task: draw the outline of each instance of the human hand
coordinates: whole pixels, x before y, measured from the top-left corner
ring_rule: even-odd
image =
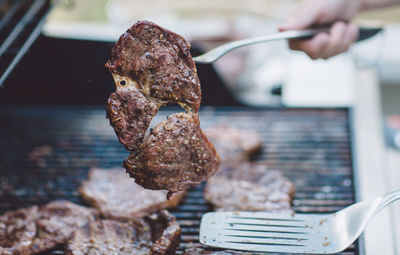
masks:
[[[294,50],[303,51],[312,59],[316,59],[320,58],[325,59],[339,54],[348,50],[351,44],[355,42],[358,36],[358,29],[357,25],[350,23],[345,23],[345,21],[350,21],[357,13],[360,9],[361,4],[361,0],[305,0],[300,2],[285,22],[279,26],[279,31],[306,29],[313,25],[334,23],[329,33],[320,33],[309,40],[289,40],[289,47]]]

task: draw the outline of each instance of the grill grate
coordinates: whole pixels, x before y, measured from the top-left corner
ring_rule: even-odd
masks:
[[[90,167],[95,166],[105,168],[119,166],[121,162],[128,154],[119,143],[112,129],[105,118],[105,110],[97,108],[53,108],[45,107],[25,108],[12,107],[0,109],[0,119],[2,124],[0,128],[0,212],[34,204],[42,204],[55,199],[66,199],[78,203],[82,203],[77,191],[81,181],[85,178]],[[257,130],[263,136],[264,144],[263,151],[255,160],[268,165],[270,168],[282,170],[283,174],[293,181],[296,187],[296,192],[293,204],[297,212],[314,212],[323,213],[339,210],[355,201],[352,168],[350,122],[347,109],[292,109],[288,108],[268,109],[233,108],[204,108],[201,112],[201,121],[203,128],[219,123],[226,123],[240,128]],[[201,215],[211,209],[202,196],[202,184],[191,190],[183,203],[172,212],[178,219],[182,227],[182,240],[178,255],[186,247],[198,246],[198,232]],[[167,108],[160,112],[153,122],[157,123],[176,110]],[[358,254],[358,247],[357,243],[341,254]],[[61,249],[48,254],[63,254]]]
[[[2,87],[4,82],[18,63],[22,58],[39,35],[40,33],[50,6],[50,0],[5,0],[0,2],[0,87]]]

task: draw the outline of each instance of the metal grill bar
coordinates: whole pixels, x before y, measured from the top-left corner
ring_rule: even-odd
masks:
[[[33,204],[42,204],[55,199],[65,199],[78,203],[83,203],[77,192],[80,182],[86,178],[89,168],[95,166],[105,168],[119,166],[128,153],[124,149],[117,139],[105,116],[104,110],[100,108],[58,108],[53,107],[17,108],[0,108],[0,149],[0,213],[9,210]],[[296,191],[293,205],[296,212],[318,212],[325,213],[339,210],[355,201],[354,192],[351,146],[351,137],[349,129],[348,109],[286,109],[212,108],[204,108],[201,112],[201,123],[204,128],[220,123],[224,123],[246,129],[256,130],[264,137],[263,151],[255,160],[281,172],[295,183]],[[202,192],[203,185],[199,185],[190,190],[185,201],[172,211],[177,218],[182,228],[182,240],[177,254],[182,253],[185,248],[199,246],[198,233],[201,216],[213,208],[204,200]],[[158,114],[154,122],[157,123],[176,110],[166,109]],[[341,254],[359,254],[357,243]],[[44,152],[35,157],[31,153],[41,148]],[[61,248],[47,254],[64,254]]]
[[[7,12],[4,17],[0,20],[0,31],[4,28],[7,23],[9,23],[13,16],[14,17],[16,15],[17,11],[21,8],[23,1],[16,1],[13,5]]]
[[[11,29],[10,33],[3,38],[0,38],[2,42],[0,46],[0,87],[2,87],[5,81],[12,71],[28,50],[39,35],[50,7],[50,0],[23,1],[13,1],[13,3],[0,22],[0,32],[7,27]],[[25,11],[26,7],[26,13],[19,19],[17,14]]]

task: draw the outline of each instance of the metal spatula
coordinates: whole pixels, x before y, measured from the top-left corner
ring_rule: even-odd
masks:
[[[237,48],[253,44],[272,41],[278,40],[297,39],[305,39],[310,38],[317,34],[321,32],[330,32],[330,26],[324,26],[326,27],[312,28],[314,29],[298,30],[288,31],[272,34],[240,40],[235,41],[224,44],[201,55],[193,58],[196,63],[211,63],[217,60],[224,55],[230,51]],[[383,30],[382,26],[378,25],[372,26],[359,26],[359,36],[357,41],[365,40],[373,36]]]
[[[385,195],[372,200],[360,202],[352,205],[336,213],[330,214],[297,214],[291,215],[275,213],[251,212],[215,212],[205,214],[202,218],[199,237],[201,243],[208,246],[231,249],[259,252],[311,253],[319,254],[334,253],[342,251],[351,245],[360,235],[370,220],[381,210],[388,205],[396,200],[400,199],[400,190]]]

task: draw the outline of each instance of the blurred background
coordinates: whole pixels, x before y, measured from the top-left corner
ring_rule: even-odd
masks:
[[[292,0],[136,0],[31,0],[0,0],[0,105],[75,105],[93,105],[104,106],[109,94],[115,90],[111,75],[103,68],[112,47],[122,33],[137,20],[150,20],[183,36],[192,44],[193,57],[226,42],[253,36],[277,32],[277,26],[289,13],[298,1]],[[378,22],[384,24],[384,32],[367,41],[354,45],[348,53],[342,54],[327,61],[322,60],[312,61],[305,54],[289,50],[285,41],[267,43],[245,47],[229,53],[212,65],[197,65],[203,93],[203,106],[304,107],[327,108],[348,108],[353,115],[357,162],[364,173],[360,177],[362,198],[366,199],[400,187],[400,152],[400,49],[400,6],[363,13],[357,17],[356,22]],[[400,253],[400,243],[388,244],[387,240],[400,240],[400,231],[400,207],[388,214],[383,222],[377,223],[370,233],[379,234],[366,239],[367,248],[376,248],[378,255],[390,245]],[[388,226],[396,226],[392,239],[380,234]]]
[[[400,43],[400,8],[390,8],[361,14],[357,21],[376,20],[385,22],[386,26],[385,34],[355,46],[349,54],[345,54],[329,61],[310,61],[301,53],[290,52],[286,46],[286,42],[277,42],[247,47],[234,51],[215,63],[214,67],[229,90],[240,103],[258,106],[279,104],[292,105],[350,105],[354,99],[351,84],[355,68],[374,67],[378,73],[383,105],[383,111],[386,115],[399,113],[400,75],[397,71],[400,65],[400,52],[397,48]],[[61,2],[60,6],[51,13],[44,28],[44,35],[51,37],[115,42],[121,33],[138,20],[145,19],[150,20],[182,35],[197,49],[207,50],[227,41],[258,35],[276,32],[278,24],[286,17],[297,1],[287,0],[214,1],[210,0],[201,1],[125,0],[70,0]],[[202,86],[207,87],[204,81]]]

